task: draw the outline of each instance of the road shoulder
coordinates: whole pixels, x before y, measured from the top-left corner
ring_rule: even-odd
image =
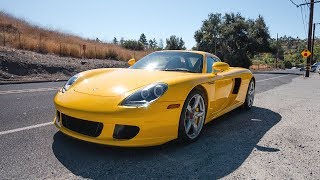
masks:
[[[269,179],[273,178],[280,179],[287,179],[291,178],[300,179],[315,179],[320,177],[320,133],[319,129],[320,125],[320,82],[320,76],[312,73],[310,78],[300,77],[293,79],[291,83],[277,87],[271,90],[263,92],[257,95],[255,106],[266,108],[281,115],[281,120],[272,128],[268,131],[253,150],[250,155],[242,165],[235,171],[226,177],[228,179],[240,178]]]

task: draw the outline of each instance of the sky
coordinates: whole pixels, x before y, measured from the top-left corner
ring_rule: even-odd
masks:
[[[298,9],[288,0],[197,0],[199,1],[177,0],[93,0],[89,1],[79,0],[0,0],[0,10],[4,11],[16,17],[25,19],[33,24],[43,27],[57,30],[78,35],[87,38],[98,38],[101,40],[111,42],[114,37],[128,39],[139,39],[140,33],[145,33],[147,39],[163,39],[163,41],[171,35],[175,35],[183,39],[188,49],[192,48],[196,43],[194,39],[194,34],[196,30],[200,29],[203,20],[207,19],[209,13],[240,13],[243,17],[254,19],[261,15],[263,16],[269,29],[271,37],[275,38],[279,33],[279,37],[284,35],[302,38],[307,38],[308,28],[309,12],[308,5]],[[314,13],[314,21],[320,23],[320,3],[316,3]],[[291,0],[297,4],[305,3],[305,0]],[[320,35],[320,25],[317,26],[319,30],[315,33],[318,38]]]

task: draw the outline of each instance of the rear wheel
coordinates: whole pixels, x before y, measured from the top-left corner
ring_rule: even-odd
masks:
[[[188,96],[184,104],[180,117],[178,133],[178,139],[183,142],[189,143],[195,141],[199,136],[203,128],[204,122],[205,122],[206,112],[206,100],[205,100],[203,92],[199,90],[193,90]]]
[[[251,79],[250,83],[249,83],[247,92],[246,99],[244,103],[243,107],[247,110],[251,109],[254,101],[255,89],[255,84],[254,79]]]

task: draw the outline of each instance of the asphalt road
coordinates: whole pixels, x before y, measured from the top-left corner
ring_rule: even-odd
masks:
[[[0,155],[1,159],[0,170],[0,179],[46,179],[50,178],[67,179],[76,179],[80,178],[101,179],[164,178],[219,178],[223,177],[233,172],[244,162],[263,135],[281,119],[280,115],[267,109],[255,107],[248,112],[236,110],[208,124],[200,140],[190,145],[183,145],[172,142],[162,146],[147,148],[131,149],[110,147],[92,144],[72,139],[63,135],[50,123],[54,116],[53,98],[58,88],[62,86],[65,82],[52,82],[50,83],[37,83],[4,85],[0,85]],[[298,75],[282,74],[256,74],[256,93],[267,91],[292,81]],[[262,116],[271,121],[258,126],[252,126],[241,122],[242,118]],[[267,149],[267,151],[276,151],[276,149]]]

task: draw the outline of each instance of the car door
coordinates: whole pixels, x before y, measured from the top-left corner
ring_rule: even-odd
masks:
[[[210,105],[210,112],[212,116],[219,113],[220,112],[224,109],[226,108],[229,103],[229,97],[232,92],[233,86],[233,81],[232,77],[228,76],[227,77],[227,72],[220,72],[214,77],[214,81],[209,85],[214,87],[210,88],[214,91],[209,93],[213,93],[213,97],[211,98]],[[212,73],[212,67],[213,63],[221,61],[218,58],[209,56],[207,58],[207,73]]]

